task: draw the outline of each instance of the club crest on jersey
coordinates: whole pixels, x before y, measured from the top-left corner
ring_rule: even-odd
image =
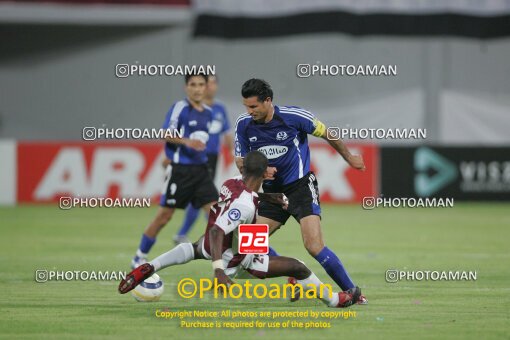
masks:
[[[281,131],[277,133],[276,138],[278,141],[282,141],[288,138],[288,136],[286,132],[282,131]]]
[[[228,216],[230,220],[235,221],[239,220],[241,216],[241,211],[235,208],[230,210],[229,209]]]
[[[270,146],[265,146],[258,149],[258,151],[262,152],[269,159],[274,159],[279,157],[287,153],[288,149],[286,146],[272,145]]]

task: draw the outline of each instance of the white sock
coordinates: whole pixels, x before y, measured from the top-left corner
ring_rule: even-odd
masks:
[[[177,246],[169,251],[159,256],[153,260],[148,263],[153,265],[156,271],[170,266],[188,263],[189,262],[194,259],[194,249],[192,243],[182,243]]]
[[[145,258],[143,259],[147,258],[147,253],[143,253],[139,248],[136,252],[136,256],[140,258]]]
[[[322,291],[322,296],[321,300],[330,307],[333,307],[337,305],[339,301],[338,293],[333,292],[326,286],[321,286],[323,284],[313,272],[308,278],[301,280],[296,281],[303,286],[303,291],[307,291],[313,288],[307,285],[311,285],[315,286],[316,291],[319,298],[321,297],[321,289]]]

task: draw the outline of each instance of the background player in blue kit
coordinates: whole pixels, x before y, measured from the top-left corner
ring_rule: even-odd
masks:
[[[209,137],[208,132],[212,122],[213,114],[210,108],[203,103],[207,82],[207,75],[185,75],[185,83],[186,99],[176,102],[167,113],[162,129],[177,129],[184,133],[183,138],[168,138],[165,148],[166,157],[171,157],[171,163],[167,166],[164,186],[160,202],[160,207],[155,218],[147,227],[142,236],[139,247],[130,265],[135,268],[146,261],[147,254],[155,243],[157,234],[170,220],[176,208],[183,209],[190,203],[196,208],[202,207],[206,212],[217,201],[218,193],[215,187],[207,166],[206,144]]]
[[[223,138],[223,143],[227,146],[229,151],[228,155],[231,157],[233,149],[233,140],[232,135],[229,131],[230,125],[226,109],[224,104],[215,99],[218,88],[218,80],[216,76],[209,76],[208,79],[204,102],[207,105],[212,109],[213,115],[213,119],[209,131],[209,139],[206,146],[206,152],[208,160],[208,168],[214,181],[216,171],[222,136]],[[194,208],[190,203],[186,209],[184,221],[178,233],[173,237],[176,244],[189,242],[187,234],[198,217],[200,209]],[[171,156],[167,158],[168,162],[171,162]]]
[[[242,89],[243,103],[248,111],[237,119],[235,130],[235,159],[237,167],[242,171],[243,157],[249,152],[255,150],[263,152],[269,160],[268,177],[263,185],[264,192],[272,193],[283,192],[289,199],[289,206],[286,211],[277,205],[261,201],[257,223],[269,224],[271,234],[288,220],[291,214],[300,225],[305,248],[323,267],[332,279],[345,291],[355,286],[339,258],[324,243],[320,223],[321,212],[317,180],[314,173],[310,171],[310,153],[307,136],[311,134],[325,140],[353,167],[360,170],[365,170],[363,159],[358,155],[352,155],[341,141],[328,138],[326,126],[310,112],[296,106],[273,106],[273,91],[268,83],[260,79],[250,79],[243,84]],[[366,298],[361,295],[357,303],[367,304]],[[352,240],[346,238],[346,243]],[[272,254],[277,255],[273,249]]]

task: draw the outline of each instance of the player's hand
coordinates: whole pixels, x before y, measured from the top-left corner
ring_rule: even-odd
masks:
[[[359,170],[363,171],[366,169],[364,163],[363,159],[361,155],[349,155],[347,159],[348,164],[352,167]]]
[[[234,283],[224,272],[224,270],[220,269],[215,269],[214,274],[218,282],[218,284],[223,284],[228,287],[230,287],[230,285]],[[222,289],[221,285],[220,288],[221,289]]]
[[[187,139],[185,143],[186,146],[193,149],[197,151],[203,151],[206,147],[206,143],[205,145],[202,141],[195,139]]]
[[[267,180],[273,180],[275,179],[274,176],[277,171],[276,167],[267,167],[267,169],[264,175],[264,179]]]
[[[276,198],[278,202],[282,207],[285,210],[287,210],[289,204],[289,200],[288,199],[285,195],[286,194],[281,193],[277,193],[276,196]]]
[[[165,157],[162,162],[162,166],[165,170],[167,166],[171,164],[171,160],[169,160],[169,159]]]

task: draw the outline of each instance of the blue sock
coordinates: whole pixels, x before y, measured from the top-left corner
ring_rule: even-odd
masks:
[[[186,209],[185,218],[181,227],[178,233],[179,236],[185,236],[189,231],[193,225],[199,215],[200,209],[196,209],[190,204],[189,204]]]
[[[273,256],[279,256],[279,254],[271,247],[269,247],[269,253],[266,255]]]
[[[137,251],[137,257],[140,257],[141,255],[149,253],[150,250],[156,241],[156,238],[151,238],[144,234],[143,233],[140,243],[139,248],[139,252],[143,253],[141,254],[140,255]]]
[[[343,291],[347,290],[355,286],[348,274],[339,258],[328,248],[324,247],[321,251],[315,258],[323,267],[331,278],[340,286]]]

